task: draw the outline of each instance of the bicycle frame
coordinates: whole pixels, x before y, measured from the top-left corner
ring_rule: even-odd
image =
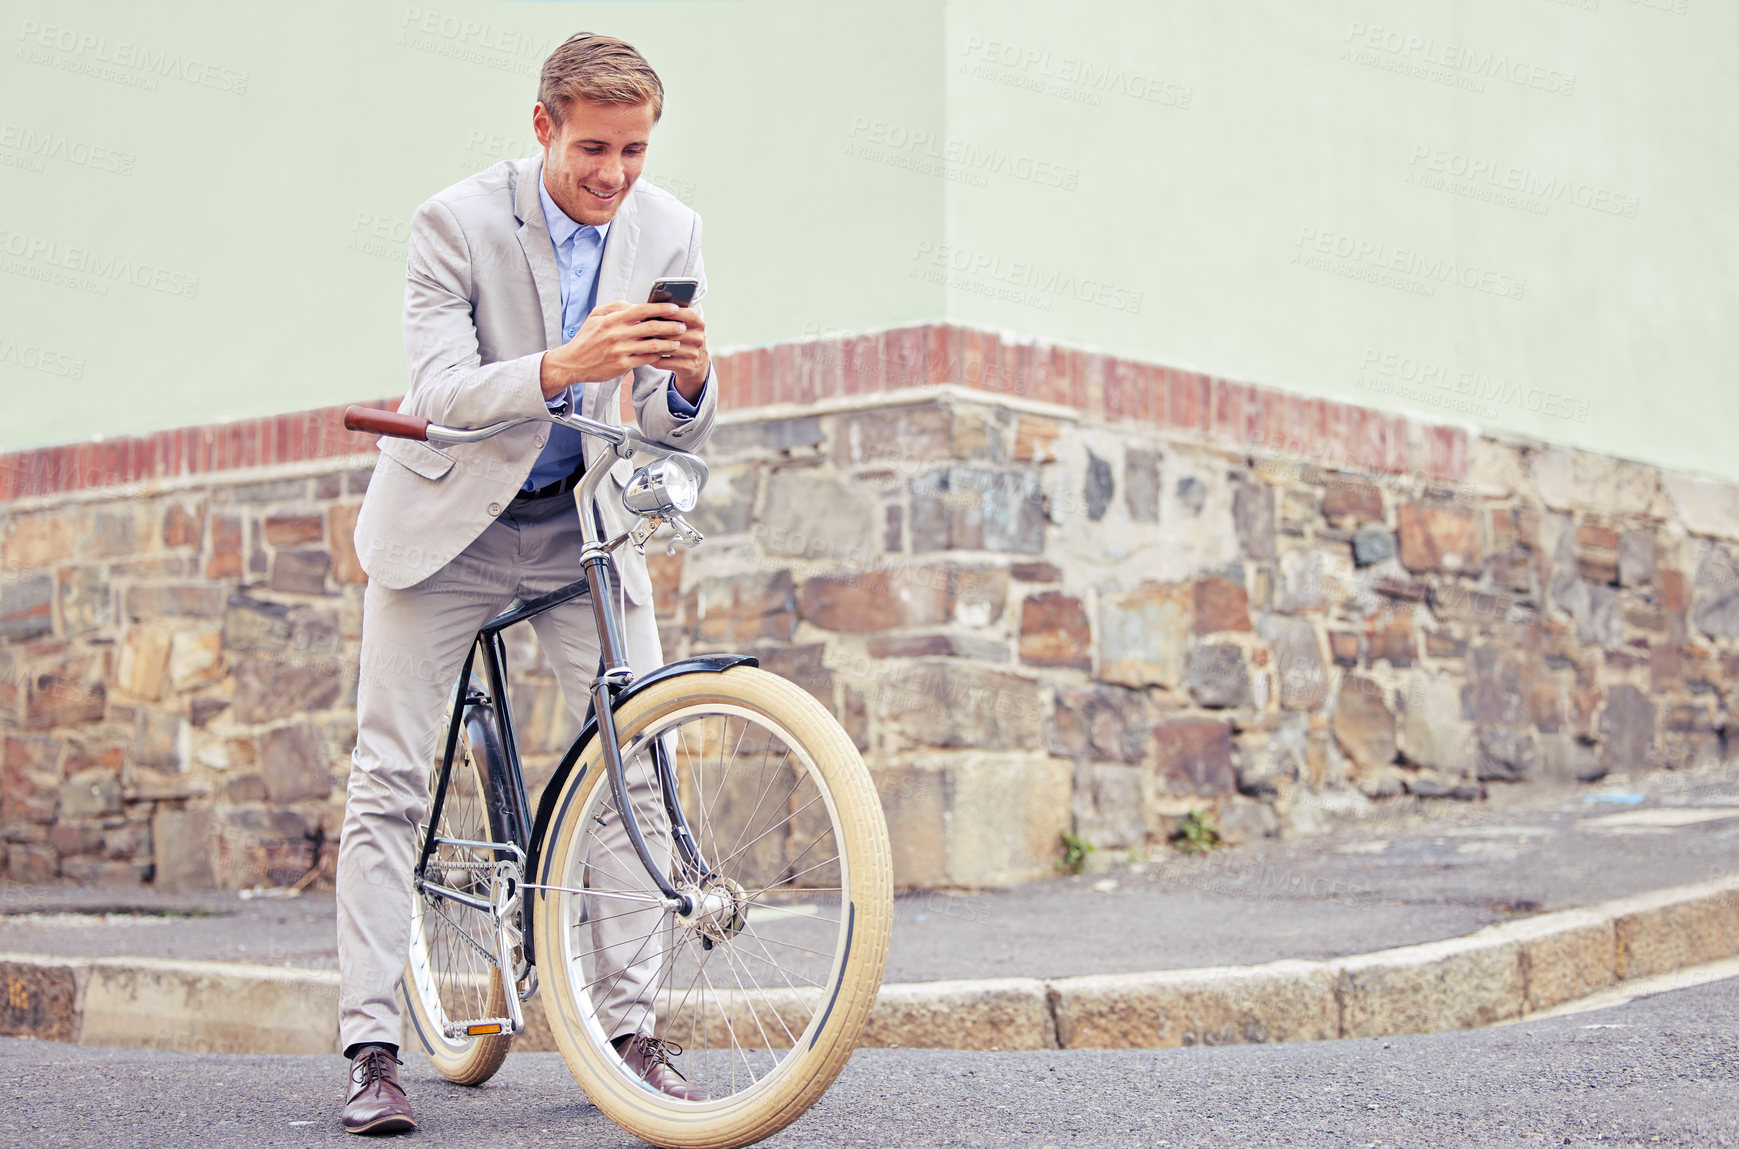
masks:
[[[496,907],[426,878],[427,865],[438,843],[494,851],[497,863],[512,853],[520,871],[509,901],[522,889],[550,888],[524,880],[539,852],[535,835],[545,820],[533,821],[509,700],[503,630],[581,596],[589,595],[600,640],[600,668],[591,685],[591,720],[563,761],[563,775],[591,735],[601,737],[604,762],[624,830],[636,854],[670,909],[687,915],[693,904],[652,858],[626,793],[625,769],[615,723],[615,710],[635,684],[606,557],[636,532],[605,541],[597,506],[598,489],[613,463],[643,450],[657,458],[684,454],[619,427],[576,416],[551,416],[547,419],[607,440],[610,445],[591,462],[575,492],[576,505],[591,512],[582,514],[582,578],[500,614],[480,628],[461,667],[438,780],[429,811],[429,828],[413,873],[415,888],[492,913]],[[460,732],[477,704],[488,704],[498,723],[499,758],[487,755],[484,787],[493,843],[469,843],[436,838]],[[677,800],[677,784],[662,743],[654,742],[651,752],[658,786],[682,870],[695,882],[711,873]],[[451,443],[474,442],[521,423],[544,420],[526,417],[471,431],[427,425],[427,440]],[[528,974],[534,969],[532,902],[519,898],[521,948]],[[717,658],[689,660],[662,669],[657,678],[674,669],[715,671],[754,659],[731,657],[722,666]],[[473,666],[480,649],[489,697],[472,689]],[[692,546],[700,536],[677,517],[671,523]],[[474,744],[489,735],[480,729]]]

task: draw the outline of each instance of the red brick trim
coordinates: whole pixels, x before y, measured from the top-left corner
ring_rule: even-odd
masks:
[[[374,449],[375,436],[350,432],[343,427],[343,407],[326,408],[201,427],[180,428],[147,435],[43,448],[0,455],[0,502],[116,486],[131,483],[362,454]],[[397,398],[362,404],[385,410],[397,410]]]
[[[806,403],[945,383],[1072,407],[1092,418],[1182,432],[1232,448],[1303,457],[1322,466],[1395,474],[1419,473],[1436,480],[1460,481],[1467,471],[1467,433],[1461,428],[1423,423],[1398,415],[1049,344],[1007,342],[990,333],[938,323],[813,341],[790,342],[717,356],[723,409],[742,410],[778,403]],[[0,455],[0,502],[162,479],[361,454],[373,448],[374,437],[344,430],[341,406],[304,412]],[[397,398],[366,405],[395,411]]]
[[[1041,343],[1006,342],[991,333],[948,325],[923,325],[874,333],[752,349],[716,357],[719,375],[731,382],[720,394],[725,409],[742,410],[774,403],[799,403],[945,383],[1072,407],[1098,420],[1149,425],[1159,430],[1186,433],[1236,449],[1302,457],[1323,466],[1395,474],[1417,473],[1441,481],[1462,481],[1467,467],[1467,431],[1360,406],[1313,398],[1176,369]]]

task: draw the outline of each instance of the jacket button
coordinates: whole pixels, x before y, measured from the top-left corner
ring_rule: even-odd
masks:
[[[498,503],[491,503],[488,507],[488,513],[491,517],[498,516],[501,512],[501,505]]]
[[[541,449],[545,444],[545,438],[541,435],[539,435],[534,438],[534,446]]]

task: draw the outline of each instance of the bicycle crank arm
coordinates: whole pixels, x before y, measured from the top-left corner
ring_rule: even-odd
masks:
[[[513,973],[512,942],[505,918],[498,918],[496,934],[498,976],[502,978],[503,994],[507,1005],[509,1030],[505,1031],[516,1035],[524,1031],[524,1021],[521,1006],[521,999]]]
[[[514,937],[509,925],[517,915],[520,900],[521,876],[518,862],[497,862],[492,883],[492,912],[495,925],[496,945],[496,960],[511,1027],[509,1032],[517,1035],[523,1031],[524,1023],[513,958]]]

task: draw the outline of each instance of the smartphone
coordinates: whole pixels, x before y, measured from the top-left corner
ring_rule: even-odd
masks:
[[[653,283],[647,302],[652,303],[674,303],[682,307],[688,307],[693,302],[699,287],[699,280],[695,278],[660,278]]]

